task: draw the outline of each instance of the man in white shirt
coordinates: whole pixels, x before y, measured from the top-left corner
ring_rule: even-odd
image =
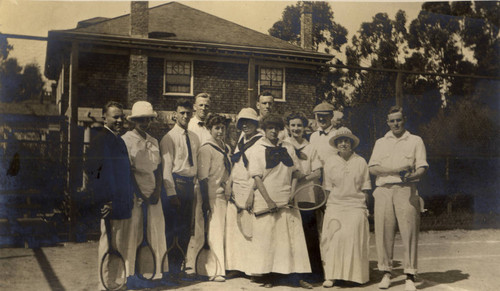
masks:
[[[375,201],[374,211],[376,244],[378,259],[378,268],[385,273],[379,285],[380,290],[389,288],[392,268],[393,252],[395,232],[398,226],[401,236],[404,249],[403,268],[406,275],[405,290],[409,291],[416,290],[414,283],[414,277],[417,271],[417,249],[420,220],[420,199],[415,185],[426,172],[428,167],[425,146],[421,138],[408,132],[404,127],[406,119],[401,108],[393,105],[389,111],[387,121],[390,131],[376,142],[373,151],[369,164],[369,172],[376,177],[376,189],[373,194]]]
[[[199,139],[201,144],[208,140],[211,136],[209,130],[205,126],[206,119],[208,115],[210,108],[211,102],[211,98],[210,94],[206,93],[201,93],[196,95],[195,99],[194,108],[195,112],[194,115],[189,122],[188,126],[188,130],[191,131],[197,135]]]
[[[274,98],[271,93],[266,91],[267,92],[264,92],[259,96],[256,104],[256,108],[258,109],[259,116],[259,120],[262,120],[263,117],[273,112],[274,104]]]
[[[160,143],[160,150],[162,158],[163,174],[163,181],[170,204],[176,211],[173,225],[174,237],[178,238],[179,243],[185,254],[187,249],[194,225],[193,215],[194,211],[193,205],[194,199],[194,182],[197,171],[197,155],[200,144],[198,136],[192,132],[188,130],[188,124],[192,116],[193,107],[192,102],[186,99],[179,99],[177,102],[175,115],[176,123],[174,127],[163,137]],[[183,262],[169,256],[171,271],[175,271],[179,270]]]

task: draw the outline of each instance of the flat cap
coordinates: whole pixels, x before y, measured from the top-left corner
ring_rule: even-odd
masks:
[[[313,112],[314,113],[333,113],[334,109],[334,106],[331,104],[327,102],[323,102],[314,107]]]

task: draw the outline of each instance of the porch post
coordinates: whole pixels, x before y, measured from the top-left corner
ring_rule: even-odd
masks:
[[[78,161],[76,160],[80,153],[78,153],[78,108],[78,89],[79,53],[79,42],[73,42],[71,47],[70,66],[69,98],[68,111],[68,118],[69,122],[68,127],[69,134],[68,135],[68,157],[67,190],[68,191],[70,224],[69,229],[69,241],[75,241],[76,237],[75,235],[76,219],[75,199],[77,187],[78,167]]]
[[[256,108],[256,94],[255,87],[256,89],[255,78],[255,59],[251,56],[248,61],[248,85],[247,102],[248,107]]]

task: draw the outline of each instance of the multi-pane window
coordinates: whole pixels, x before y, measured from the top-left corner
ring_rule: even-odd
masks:
[[[259,73],[259,94],[267,91],[271,93],[274,97],[276,101],[285,101],[285,71],[283,68],[279,68],[261,67]]]
[[[192,94],[192,61],[170,61],[166,60],[165,63],[165,73],[164,94],[176,94],[185,95]]]

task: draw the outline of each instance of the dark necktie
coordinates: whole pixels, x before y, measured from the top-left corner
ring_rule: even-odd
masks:
[[[197,123],[199,124],[198,125],[202,127],[206,124],[205,123],[201,121]]]
[[[322,135],[327,135],[328,133],[324,131],[320,131],[319,133],[320,137]]]
[[[266,165],[266,169],[270,169],[276,167],[280,162],[284,164],[285,166],[289,167],[293,166],[293,161],[292,159],[285,148],[280,145],[281,146],[271,147],[266,147],[265,153]]]
[[[241,159],[242,157],[245,168],[248,168],[248,160],[245,153],[247,149],[254,145],[262,136],[257,136],[248,141],[245,145],[243,137],[238,143],[238,152],[232,155],[231,160],[233,164],[237,162]]]
[[[193,159],[192,151],[191,146],[191,144],[188,132],[189,131],[185,130],[186,141],[188,152],[188,160],[189,164],[191,167],[194,166]]]
[[[227,147],[226,146],[224,151],[215,145],[211,143],[208,144],[213,147],[216,150],[223,155],[224,160],[224,164],[225,168],[228,172],[229,175],[231,172],[231,164],[229,160],[228,155]]]

